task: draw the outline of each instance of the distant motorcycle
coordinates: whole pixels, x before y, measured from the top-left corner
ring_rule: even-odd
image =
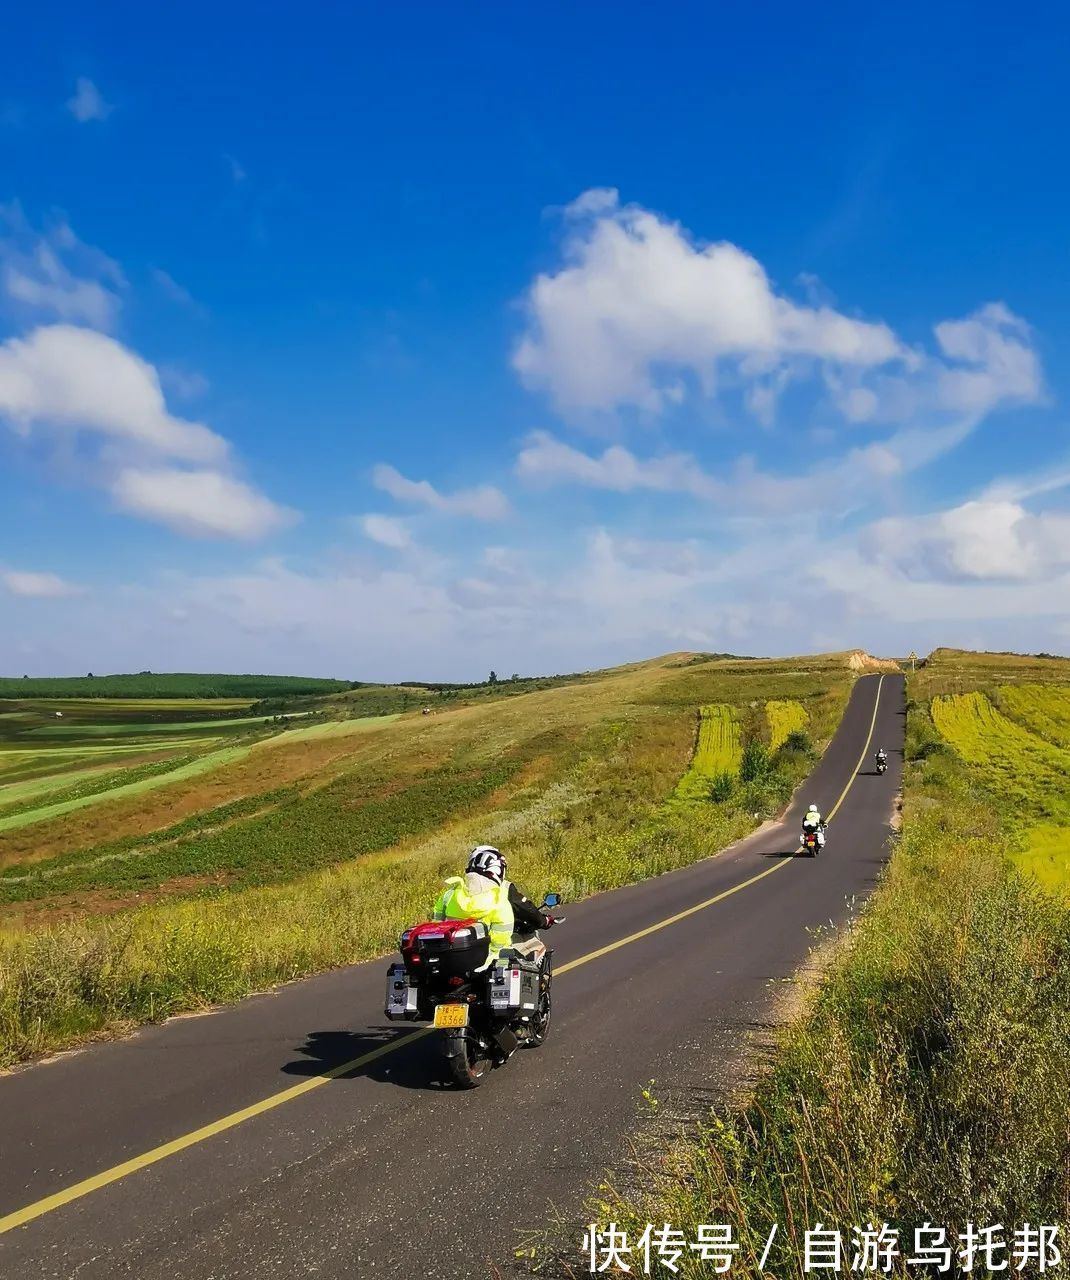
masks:
[[[539,1047],[549,1032],[551,1013],[552,953],[537,933],[515,936],[513,945],[503,950],[497,962],[485,969],[490,943],[488,927],[481,921],[468,920],[422,923],[404,931],[399,942],[403,962],[390,965],[387,976],[385,1016],[392,1021],[429,1021],[441,1032],[440,1043],[452,1079],[459,1088],[477,1088],[494,1067],[503,1065],[518,1047]],[[561,902],[557,894],[548,894],[541,910],[546,911]],[[552,924],[561,923],[565,917],[550,917]]]
[[[887,757],[882,755],[876,756],[876,771],[878,775],[882,775],[887,772],[888,764]]]

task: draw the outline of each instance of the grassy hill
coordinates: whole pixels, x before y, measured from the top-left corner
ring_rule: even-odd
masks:
[[[777,661],[675,654],[643,663],[548,680],[543,688],[496,682],[435,701],[433,691],[408,688],[409,706],[385,715],[381,686],[332,693],[304,720],[290,719],[285,727],[203,719],[204,746],[193,746],[194,722],[168,733],[159,724],[136,737],[140,763],[123,772],[110,754],[94,769],[93,744],[122,750],[114,721],[103,721],[100,738],[84,740],[92,725],[81,724],[77,776],[54,771],[0,785],[0,1062],[93,1029],[158,1016],[388,949],[404,923],[425,914],[438,886],[476,842],[504,844],[517,877],[534,894],[552,887],[572,898],[655,874],[716,852],[780,806],[836,725],[856,673],[844,654]],[[33,729],[31,757],[41,771],[71,738]],[[740,752],[720,750],[708,727],[723,720],[749,752],[746,777]],[[176,737],[187,743],[178,756],[161,755]]]

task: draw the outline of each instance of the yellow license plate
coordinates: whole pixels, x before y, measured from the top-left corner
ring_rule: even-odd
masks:
[[[436,1006],[434,1014],[434,1027],[439,1028],[453,1029],[467,1026],[469,1010],[467,1004],[441,1004]]]

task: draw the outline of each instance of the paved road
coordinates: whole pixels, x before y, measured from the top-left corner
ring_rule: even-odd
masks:
[[[239,1277],[484,1277],[509,1270],[518,1235],[545,1222],[551,1203],[573,1215],[600,1170],[620,1159],[625,1139],[635,1130],[639,1088],[650,1078],[699,1091],[772,1007],[775,983],[805,960],[813,927],[846,918],[850,900],[868,894],[881,870],[902,760],[904,690],[901,676],[859,679],[835,738],[784,823],[693,867],[573,905],[553,938],[557,970],[554,1031],[541,1051],[519,1054],[479,1090],[461,1094],[445,1088],[433,1040],[382,1020],[383,961],[333,972],[212,1015],[183,1019],[0,1079],[0,1276],[21,1278],[235,1280]],[[812,799],[827,813],[842,796],[822,859],[793,858],[801,808]],[[873,775],[870,750],[882,742],[892,755],[888,776]],[[324,1074],[356,1060],[362,1064],[330,1079]]]

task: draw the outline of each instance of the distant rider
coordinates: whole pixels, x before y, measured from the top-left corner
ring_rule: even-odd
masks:
[[[878,770],[881,770],[887,767],[888,760],[886,750],[882,747],[876,752],[875,760]]]
[[[819,847],[824,847],[825,839],[824,830],[825,824],[816,805],[811,802],[802,821],[803,838],[810,831],[816,832]]]
[[[490,931],[490,951],[488,965],[498,958],[502,949],[512,945],[514,932],[529,934],[553,924],[553,917],[540,910],[513,884],[505,878],[506,860],[496,847],[483,845],[475,847],[469,857],[464,877],[449,877],[435,904],[432,916],[433,921],[475,919],[484,922]]]

